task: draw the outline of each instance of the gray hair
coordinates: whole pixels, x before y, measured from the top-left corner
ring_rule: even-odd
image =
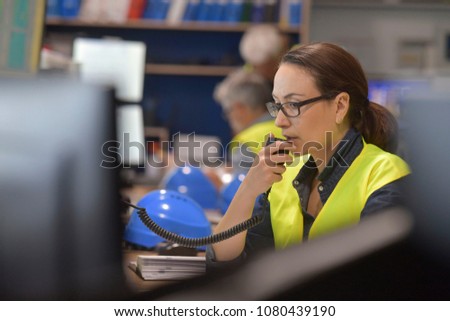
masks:
[[[272,89],[268,82],[263,77],[256,73],[252,72],[248,72],[243,69],[240,69],[230,74],[220,83],[216,87],[214,91],[214,99],[225,109],[232,104],[236,102],[240,102],[248,106],[253,110],[257,111],[261,110],[265,110],[265,103],[272,100]]]

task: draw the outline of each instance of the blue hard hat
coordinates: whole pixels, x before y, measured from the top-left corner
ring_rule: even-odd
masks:
[[[222,214],[225,214],[230,204],[240,185],[244,179],[245,178],[245,174],[237,174],[232,178],[230,182],[222,187],[220,194],[220,207]]]
[[[186,237],[192,238],[208,236],[211,234],[211,227],[202,208],[193,200],[187,196],[175,191],[161,190],[156,190],[147,194],[138,202],[137,206],[145,208],[150,218],[161,227],[176,234]],[[124,232],[124,240],[130,243],[150,248],[165,240],[148,229],[140,219],[136,209],[134,209]]]
[[[173,190],[188,196],[195,200],[203,209],[219,209],[218,193],[215,187],[209,178],[204,174],[200,168],[189,166],[184,167],[179,167],[175,169],[166,176],[163,181],[163,188],[169,190]]]

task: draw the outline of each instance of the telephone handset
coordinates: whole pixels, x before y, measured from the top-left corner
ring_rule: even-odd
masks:
[[[123,200],[122,202],[138,210],[138,216],[146,227],[156,234],[169,241],[185,247],[194,248],[223,241],[234,236],[259,224],[263,221],[265,215],[260,215],[254,216],[241,223],[234,226],[227,230],[217,234],[213,234],[209,236],[197,238],[190,238],[184,237],[169,231],[161,227],[152,220],[147,213],[145,208],[139,207]],[[283,140],[269,135],[264,145],[267,146],[278,140]],[[268,200],[267,198],[270,191],[270,188],[264,195],[265,199],[263,212],[268,209]],[[286,149],[279,152],[288,153]]]
[[[267,140],[266,141],[265,146],[267,146],[271,144],[276,142],[277,141],[281,141],[286,142],[286,140],[272,136],[268,136]],[[287,154],[290,152],[287,150],[279,150],[279,153]]]
[[[286,140],[269,135],[268,135],[266,139],[265,147],[276,142],[277,141],[282,141],[286,142]],[[264,194],[266,204],[267,202],[268,204],[268,196],[271,190],[271,186]],[[277,154],[287,154],[290,152],[287,150],[280,149]]]

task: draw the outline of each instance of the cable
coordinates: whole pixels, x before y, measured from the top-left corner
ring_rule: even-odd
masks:
[[[159,236],[169,241],[185,247],[194,248],[223,241],[232,237],[261,223],[264,219],[264,215],[268,211],[269,203],[268,198],[271,188],[263,194],[264,200],[263,214],[254,216],[241,223],[234,226],[225,231],[205,237],[193,238],[184,237],[169,231],[161,227],[150,218],[145,208],[136,206],[126,201],[122,200],[123,203],[138,210],[138,215],[140,219],[146,227]],[[279,140],[284,141],[271,135],[267,135],[265,146],[267,146]],[[280,150],[279,153],[289,153],[285,150]]]
[[[145,208],[136,206],[126,201],[122,200],[123,203],[138,210],[138,215],[143,224],[153,232],[159,236],[171,242],[176,243],[182,246],[192,248],[210,244],[217,243],[232,237],[261,223],[264,219],[264,215],[260,215],[254,216],[241,223],[236,225],[225,231],[205,237],[193,238],[184,237],[169,231],[161,227],[150,218]],[[265,205],[263,211],[266,211],[268,206],[267,194],[265,194]]]

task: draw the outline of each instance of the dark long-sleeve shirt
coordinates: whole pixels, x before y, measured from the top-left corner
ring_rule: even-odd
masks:
[[[346,134],[337,147],[335,152],[322,173],[318,177],[319,183],[318,190],[322,204],[325,204],[338,183],[346,171],[363,149],[363,143],[361,134],[354,129],[350,129]],[[214,254],[212,247],[208,247],[206,255],[208,268],[234,266],[240,263],[248,256],[258,252],[263,249],[274,248],[274,240],[268,204],[264,204],[265,198],[260,196],[256,201],[252,216],[264,214],[265,217],[262,223],[254,227],[247,232],[245,247],[243,253],[237,258],[231,261],[225,262],[219,262],[215,261]],[[312,156],[301,169],[292,183],[299,197],[303,215],[304,225],[304,231],[303,238],[305,242],[308,238],[310,229],[314,222],[315,218],[307,212],[311,183],[318,171]],[[361,218],[368,216],[401,203],[401,197],[400,188],[401,178],[382,187],[371,194],[366,203],[361,213]]]

